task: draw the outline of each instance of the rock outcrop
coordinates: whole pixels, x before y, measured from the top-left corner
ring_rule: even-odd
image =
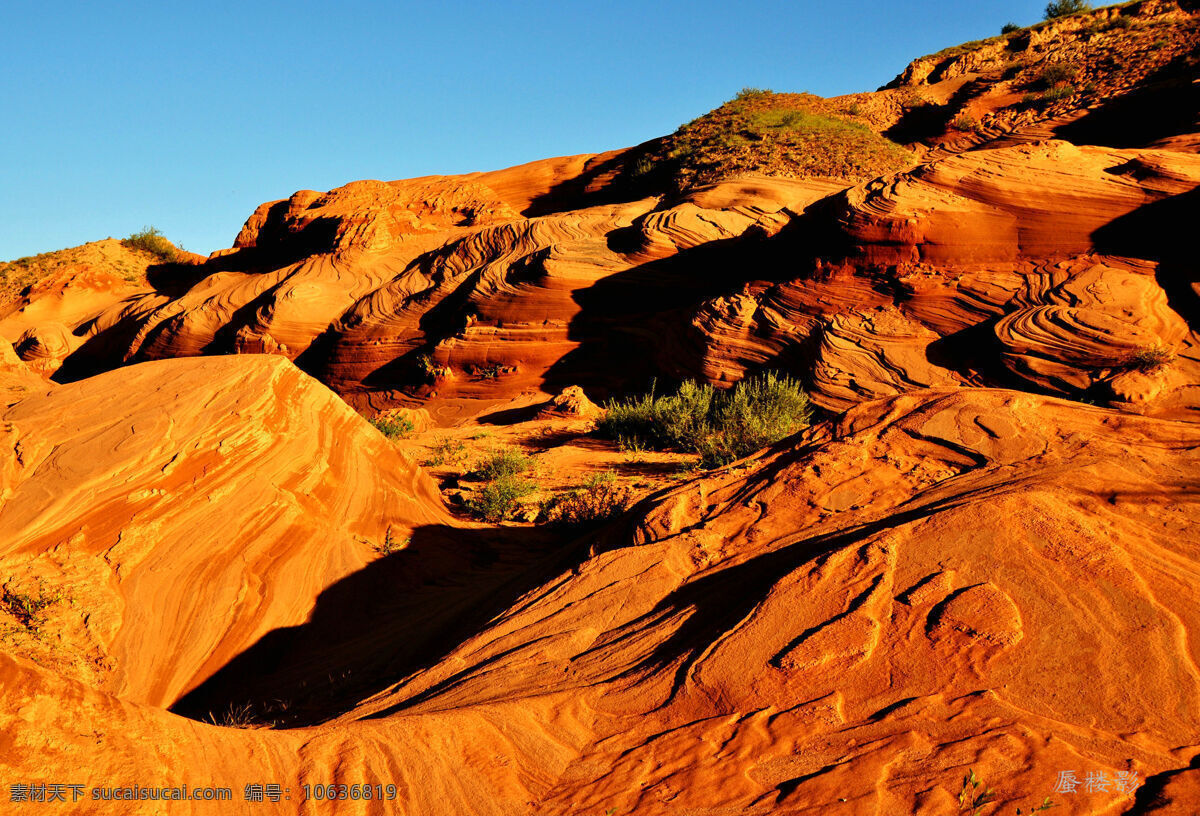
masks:
[[[603,807],[648,814],[717,807],[749,812],[944,812],[969,765],[1007,809],[1043,801],[1063,770],[1135,779],[1187,802],[1200,690],[1187,633],[1196,626],[1196,558],[1182,543],[1200,520],[1181,497],[1196,492],[1200,436],[1195,424],[1148,419],[1013,391],[937,389],[870,403],[736,467],[685,483],[640,506],[631,518],[563,552],[454,526],[459,545],[437,531],[445,522],[422,479],[361,422],[283,360],[243,358],[152,363],[130,369],[119,393],[104,375],[9,410],[23,456],[4,514],[6,565],[14,592],[44,573],[75,600],[43,625],[62,637],[1,656],[5,778],[47,783],[83,766],[94,777],[162,786],[202,776],[236,790],[224,813],[253,812],[242,786],[267,781],[292,788],[294,813],[304,784],[391,783],[407,809],[425,813],[571,813]],[[250,369],[256,398],[237,402],[205,387],[212,409],[189,419],[183,409],[201,397],[194,376]],[[117,462],[70,454],[99,444],[132,465],[128,481],[81,507],[71,486],[95,485]],[[1071,814],[1131,807],[1134,793],[1109,788],[1056,799]],[[465,639],[434,651],[413,671],[411,636],[445,627],[448,607]],[[497,590],[464,596],[479,556],[508,579],[504,614],[492,616]],[[308,728],[252,730],[198,724],[162,709],[206,711],[224,725],[273,717]],[[388,526],[414,532],[405,548],[372,563],[366,542]],[[91,813],[155,813],[159,803],[93,803]],[[49,431],[25,431],[61,401],[77,408]],[[231,475],[252,464],[258,489],[222,490]],[[242,433],[223,436],[231,409],[240,412]],[[359,803],[363,813],[387,813],[392,803]],[[406,593],[372,594],[400,579]],[[162,434],[131,432],[157,421]],[[133,395],[158,410],[131,408]]]
[[[315,786],[362,785],[338,809],[363,814],[958,813],[966,773],[994,791],[996,812],[1030,812],[1049,797],[1062,814],[1194,812],[1200,801],[1200,540],[1200,313],[1192,242],[1200,190],[1194,98],[1199,57],[1195,3],[1142,0],[919,60],[887,91],[808,103],[839,133],[906,143],[880,179],[734,176],[684,189],[655,186],[666,141],[480,173],[307,190],[257,208],[230,249],[177,265],[129,260],[112,240],[5,268],[0,336],[0,781],[29,785],[86,782],[87,813],[161,815],[161,801],[90,800],[93,785],[229,787],[229,802],[177,801],[170,813],[325,813]],[[597,401],[690,377],[722,387],[771,368],[798,377],[818,408],[816,425],[716,471],[683,470],[685,452],[641,454],[590,434]],[[429,472],[455,497],[481,493],[480,457],[511,447],[537,458],[527,501],[611,483],[618,467],[637,474],[639,499],[596,527],[484,524],[450,512]],[[790,128],[769,93],[756,91],[754,114]],[[278,805],[247,801],[254,785],[280,785]],[[1048,66],[1071,63],[1079,87],[1045,79]],[[392,441],[362,417],[414,426]],[[1059,793],[1061,773],[1108,783]]]

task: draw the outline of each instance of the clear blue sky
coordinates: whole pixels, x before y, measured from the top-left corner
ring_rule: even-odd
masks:
[[[61,2],[5,0],[0,4],[0,259],[11,259],[155,226],[188,249],[202,253],[229,246],[243,222],[258,204],[306,188],[324,190],[361,178],[389,179],[500,168],[540,158],[624,147],[664,134],[721,103],[745,86],[831,95],[876,89],[917,56],[968,40],[992,36],[1009,20],[1028,25],[1040,19],[1045,0],[861,0],[857,2],[685,0],[626,2],[353,2]]]

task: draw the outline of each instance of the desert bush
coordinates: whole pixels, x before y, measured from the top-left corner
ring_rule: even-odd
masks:
[[[769,89],[764,89],[752,87],[743,87],[734,97],[735,100],[741,100],[756,97],[769,95],[774,92]]]
[[[173,244],[167,239],[163,235],[159,230],[152,226],[147,226],[142,231],[134,233],[120,242],[129,248],[141,250],[156,256],[163,262],[169,263],[177,260],[177,251]]]
[[[48,590],[44,579],[38,579],[35,589],[22,589],[15,587],[10,579],[0,590],[0,606],[22,626],[35,633],[47,622],[46,610],[64,600],[63,592]]]
[[[710,431],[709,416],[716,389],[687,380],[672,396],[658,396],[652,387],[650,393],[623,401],[614,401],[606,405],[606,413],[597,423],[598,430],[603,435],[618,441],[627,450],[661,449],[672,448],[693,449]]]
[[[470,372],[472,375],[486,380],[496,379],[502,374],[504,369],[503,365],[499,363],[489,365],[476,365],[471,367]]]
[[[559,494],[543,503],[541,517],[547,523],[568,527],[583,527],[604,522],[624,512],[631,502],[632,497],[628,488],[618,484],[614,474],[606,472],[591,476],[580,486]]]
[[[981,127],[980,123],[974,118],[966,113],[959,113],[950,123],[951,127],[957,130],[965,132],[978,132]]]
[[[1171,364],[1175,358],[1174,351],[1162,345],[1147,345],[1137,349],[1129,355],[1125,367],[1148,373],[1154,373]]]
[[[642,155],[636,161],[630,173],[635,178],[642,178],[650,175],[655,170],[657,165],[652,157],[648,155]]]
[[[206,721],[214,725],[225,727],[248,729],[263,729],[272,727],[273,723],[265,719],[255,706],[249,702],[235,704],[231,702],[222,713],[210,712]]]
[[[1044,92],[1040,96],[1040,100],[1044,102],[1055,102],[1072,96],[1076,91],[1075,87],[1068,84],[1053,87]]]
[[[407,417],[401,414],[389,413],[377,416],[369,420],[370,424],[386,437],[392,440],[405,437],[415,429],[414,423]]]
[[[423,463],[428,467],[439,467],[445,464],[452,464],[458,461],[465,453],[465,444],[460,440],[454,440],[443,437],[436,442],[432,450],[432,455]]]
[[[809,424],[812,415],[808,399],[795,380],[769,373],[740,382],[731,392],[724,392],[713,403],[713,425],[717,431],[704,438],[698,447],[704,466],[715,467],[749,455],[792,434]]]
[[[516,474],[508,474],[491,479],[488,483],[467,501],[467,507],[474,514],[485,521],[498,522],[510,518],[520,506],[521,499],[535,490],[534,484]]]
[[[385,538],[382,543],[374,545],[373,549],[382,556],[386,556],[391,555],[404,549],[411,543],[411,536],[393,536],[390,526],[385,533]]]
[[[671,396],[656,396],[653,391],[643,396],[608,403],[605,416],[598,421],[598,432],[628,447],[634,445],[655,449],[676,449],[700,454],[702,463],[707,467],[715,467],[750,454],[805,427],[812,416],[807,398],[795,380],[770,373],[744,380],[729,391],[718,392],[710,386],[687,381]]]
[[[515,476],[529,471],[533,464],[531,458],[511,449],[490,451],[474,470],[472,474],[479,478],[493,480],[499,478]]]
[[[1122,30],[1129,29],[1133,26],[1133,22],[1131,18],[1124,15],[1119,15],[1110,21],[1109,27],[1113,29],[1118,29]]]
[[[1001,34],[1004,35],[1016,32],[1021,30],[1021,26],[1012,22],[1008,22],[1001,27]]]
[[[1038,87],[1047,89],[1073,81],[1078,72],[1076,67],[1065,63],[1055,63],[1047,66],[1042,70],[1033,83]]]
[[[1075,86],[1067,84],[1054,87],[1040,93],[1030,93],[1023,96],[1022,100],[1022,104],[1029,107],[1044,107],[1050,103],[1062,100],[1071,96],[1076,93]]]
[[[435,383],[449,375],[449,369],[446,367],[438,366],[428,354],[423,354],[415,358],[414,362],[417,375],[419,378],[428,383]]]
[[[1050,20],[1074,14],[1092,10],[1091,3],[1086,0],[1054,0],[1045,6],[1045,19]]]

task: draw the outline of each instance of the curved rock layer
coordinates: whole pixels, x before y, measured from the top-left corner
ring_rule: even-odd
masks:
[[[1113,790],[1054,795],[1059,772],[1136,775],[1167,809],[1192,803],[1200,717],[1200,676],[1192,633],[1200,624],[1200,565],[1195,557],[1200,431],[1195,424],[1149,419],[1011,391],[944,388],[866,404],[765,454],[658,495],[600,534],[530,562],[538,582],[487,591],[482,616],[459,604],[460,642],[414,670],[379,657],[404,653],[438,604],[416,609],[360,597],[398,559],[419,559],[441,593],[470,584],[471,565],[422,539],[421,525],[441,520],[425,484],[383,441],[286,363],[249,359],[152,363],[121,374],[139,379],[115,398],[102,377],[11,408],[7,427],[22,440],[16,483],[22,502],[5,502],[5,558],[31,553],[76,599],[45,627],[64,636],[32,663],[20,648],[1,657],[5,778],[47,783],[84,767],[90,780],[231,785],[236,797],[220,813],[258,812],[241,798],[244,784],[278,782],[293,793],[280,812],[317,813],[327,803],[300,803],[303,784],[394,783],[405,812],[499,814],[605,812],[668,814],[699,808],[752,813],[951,812],[967,767],[988,784],[1005,812],[1053,798],[1064,813],[1124,812],[1134,795]],[[186,698],[260,705],[253,683],[272,688],[284,719],[334,690],[340,672],[348,710],[337,719],[280,731],[209,726],[162,711],[162,704],[208,675]],[[258,397],[235,406],[216,389],[203,396],[179,381],[249,367]],[[70,501],[71,491],[47,491],[49,483],[101,490],[95,506],[125,507],[133,517],[120,534]],[[416,530],[398,552],[366,565],[356,535],[379,536],[386,523]],[[53,407],[60,393],[89,423],[67,421],[45,437],[20,430]],[[230,543],[227,532],[250,521],[239,508],[253,503],[273,510],[254,522],[288,532]],[[240,467],[259,469],[254,490],[210,490]],[[256,672],[216,671],[223,657],[274,626],[230,665],[262,660]],[[139,495],[163,489],[155,535],[137,510]],[[95,803],[95,813],[158,813],[159,803]],[[240,411],[244,432],[211,446],[231,409]],[[202,398],[214,407],[192,421],[173,420],[173,410]],[[80,666],[60,654],[87,639],[98,660]],[[395,813],[396,804],[356,801],[349,813]],[[112,461],[72,456],[104,440]],[[171,812],[214,813],[212,804],[185,801]],[[159,412],[130,411],[130,394],[158,405]],[[488,549],[503,564],[513,551],[511,541]],[[161,433],[130,433],[140,423],[161,423]],[[313,435],[339,441],[333,450],[314,445]],[[323,486],[341,482],[336,506]],[[161,456],[140,449],[160,439]],[[93,421],[103,405],[112,423]]]
[[[124,362],[228,353],[266,353],[286,356],[364,410],[425,403],[439,422],[452,422],[531,390],[551,395],[569,385],[582,385],[597,395],[646,387],[655,375],[733,383],[751,369],[782,368],[807,380],[819,405],[834,410],[915,388],[956,383],[1016,385],[1063,395],[1104,389],[1104,399],[1171,412],[1197,404],[1194,341],[1158,279],[1176,256],[1144,222],[1173,223],[1200,183],[1200,157],[1176,151],[1107,149],[1055,141],[959,154],[849,190],[818,181],[745,177],[702,188],[677,201],[647,199],[524,216],[567,201],[557,189],[604,188],[596,173],[612,156],[552,160],[492,174],[352,184],[325,194],[304,192],[265,206],[249,220],[234,248],[193,271],[194,282],[133,296],[81,319],[38,321],[10,337],[22,359],[40,372],[68,380]],[[1145,348],[1161,348],[1179,362],[1151,388],[1110,385]],[[1097,248],[1112,254],[1088,261]]]
[[[1200,183],[1200,156],[1171,151],[1133,150],[1121,151],[1095,147],[1079,147],[1060,140],[1028,145],[975,151],[930,162],[914,171],[875,181],[848,191],[840,219],[863,262],[882,265],[917,262],[953,265],[1083,253],[1095,247],[1097,231],[1141,208],[1194,190]]]
[[[63,642],[44,650],[34,637],[33,651],[71,676],[135,702],[165,707],[270,630],[303,623],[319,590],[361,569],[388,535],[400,540],[416,526],[447,521],[434,482],[332,393],[280,357],[248,356],[146,363],[31,395],[5,410],[1,424],[5,441],[0,486],[1,574],[11,577],[5,588],[27,595],[48,581],[78,609],[60,633]]]

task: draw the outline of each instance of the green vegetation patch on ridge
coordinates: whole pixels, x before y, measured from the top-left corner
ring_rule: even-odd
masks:
[[[124,246],[146,252],[155,256],[165,263],[175,262],[178,258],[178,252],[175,246],[156,228],[152,226],[146,226],[142,231],[134,233],[121,241]]]
[[[823,177],[855,182],[862,181],[911,166],[914,159],[909,151],[870,129],[867,125],[819,97],[809,94],[784,94],[758,89],[744,89],[733,100],[679,128],[636,162],[631,173],[635,178],[648,177],[679,192],[748,172],[791,177]]]

